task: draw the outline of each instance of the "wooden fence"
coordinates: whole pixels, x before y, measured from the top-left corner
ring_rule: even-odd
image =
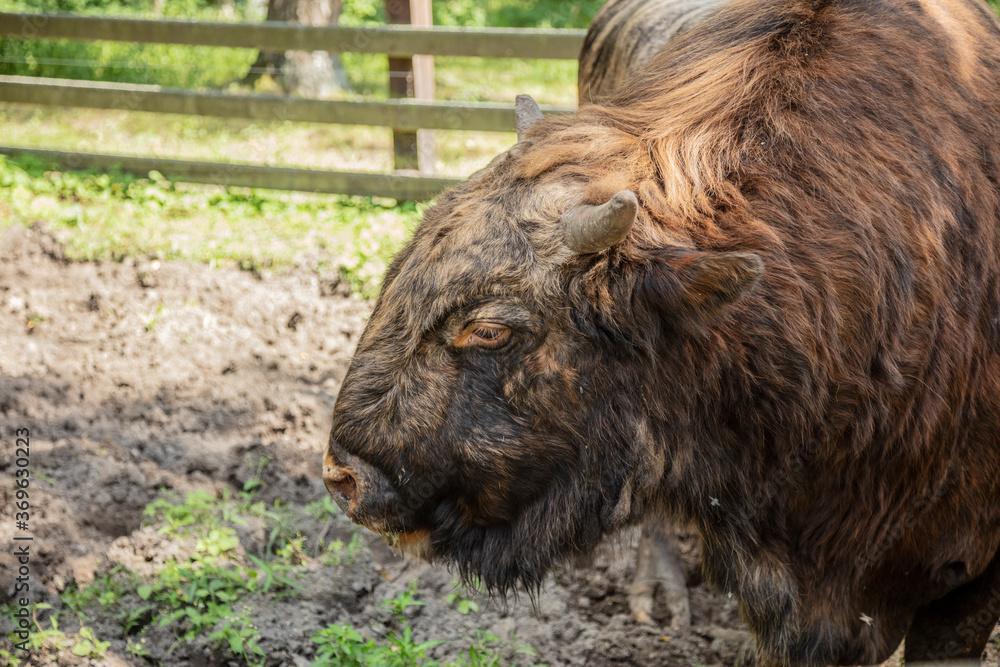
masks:
[[[58,38],[248,48],[270,51],[315,50],[385,54],[396,58],[416,55],[576,59],[585,33],[579,30],[418,28],[395,25],[366,27],[314,26],[274,22],[256,24],[0,12],[0,34],[26,39]],[[385,126],[398,130],[443,129],[510,131],[514,128],[513,104],[481,103],[395,99],[372,101],[323,100],[264,94],[241,94],[168,88],[157,86],[17,76],[0,76],[0,102],[254,119]],[[36,149],[0,145],[0,154],[32,154],[71,168],[117,169],[144,174],[156,169],[172,180],[232,185],[426,200],[460,179],[405,173],[338,172],[244,164],[182,160]],[[547,114],[569,112],[570,108],[542,107]]]

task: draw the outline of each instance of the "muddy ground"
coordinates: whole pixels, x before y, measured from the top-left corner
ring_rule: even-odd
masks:
[[[59,243],[41,229],[8,231],[0,243],[0,417],[4,448],[13,448],[13,428],[31,429],[35,599],[61,607],[61,592],[90,582],[116,565],[148,573],[183,546],[144,525],[143,510],[153,499],[171,491],[240,489],[248,479],[260,478],[260,497],[302,507],[326,494],[319,479],[320,456],[334,399],[369,306],[350,295],[344,286],[305,267],[276,276],[190,264],[126,259],[119,263],[75,263],[64,260]],[[441,568],[401,560],[373,536],[359,530],[366,556],[338,567],[313,563],[296,571],[303,586],[291,596],[253,596],[246,602],[271,664],[307,664],[316,650],[309,636],[331,623],[349,623],[374,638],[383,638],[396,622],[380,603],[416,583],[416,594],[425,604],[406,611],[418,639],[445,640],[431,654],[445,660],[480,629],[497,635],[503,664],[598,665],[733,665],[746,640],[733,601],[698,584],[692,588],[694,626],[684,632],[633,624],[623,592],[631,573],[634,533],[602,548],[592,567],[557,573],[543,590],[537,610],[525,599],[505,605],[479,599],[480,612],[461,614],[447,599],[455,577]],[[144,636],[147,658],[129,654],[118,608],[87,621],[111,647],[101,660],[73,657],[69,652],[38,654],[27,664],[227,664],[227,659],[202,640],[178,644],[153,625]],[[11,542],[11,455],[0,456],[2,591],[9,596],[13,571],[7,547]],[[323,523],[300,515],[296,528],[312,541],[347,539],[357,530],[342,517]],[[261,553],[262,539],[252,528],[240,531],[241,549]],[[114,604],[119,607],[142,602],[128,593]]]

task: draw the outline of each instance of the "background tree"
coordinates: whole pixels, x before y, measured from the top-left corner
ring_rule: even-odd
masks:
[[[246,78],[246,83],[252,84],[266,73],[277,81],[287,93],[313,97],[322,97],[347,87],[347,80],[339,55],[323,51],[290,51],[278,53],[261,51]],[[342,0],[268,0],[266,20],[271,21],[290,21],[312,26],[337,24],[342,10]]]

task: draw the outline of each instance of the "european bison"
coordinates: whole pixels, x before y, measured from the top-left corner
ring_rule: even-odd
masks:
[[[660,512],[695,525],[703,538],[705,576],[737,597],[764,660],[801,665],[882,661],[906,636],[907,659],[978,658],[1000,611],[1000,25],[980,0],[735,0],[671,42],[618,95],[572,116],[541,120],[522,102],[523,139],[466,182],[442,196],[392,265],[337,401],[324,472],[327,486],[352,518],[430,559],[449,562],[493,591],[538,587],[554,562],[591,550],[607,533]]]

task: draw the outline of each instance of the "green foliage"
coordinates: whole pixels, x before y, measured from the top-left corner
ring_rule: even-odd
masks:
[[[435,23],[441,25],[556,28],[586,28],[593,16],[605,0],[584,0],[576,2],[566,2],[562,0],[537,0],[533,2],[519,2],[515,0],[449,0],[445,2],[435,2],[433,7]]]
[[[442,642],[437,641],[415,642],[411,628],[407,626],[399,633],[391,633],[384,644],[366,638],[353,627],[346,625],[332,625],[313,634],[312,641],[318,645],[315,659],[311,664],[315,667],[434,667],[437,663],[427,657],[427,652]]]
[[[0,40],[0,74],[11,74],[142,83],[195,88],[224,86],[243,77],[257,55],[252,49],[224,49],[175,45],[147,45],[111,42],[82,42],[70,40],[29,40],[3,36]],[[0,3],[4,11],[51,12],[128,16],[153,16],[153,0],[5,0]],[[163,17],[198,19],[219,19],[219,9],[217,4],[200,0],[171,0],[163,3]],[[246,4],[242,2],[237,7],[237,18],[254,18],[246,10]]]
[[[466,596],[463,588],[458,584],[446,597],[446,601],[448,605],[454,608],[459,614],[466,615],[479,612],[479,606],[477,602]]]
[[[135,178],[124,174],[50,170],[47,164],[28,157],[15,159],[0,156],[0,207],[6,211],[0,224],[29,224],[42,219],[61,237],[71,258],[87,260],[117,259],[127,256],[148,256],[252,267],[289,265],[305,254],[322,255],[321,265],[336,267],[353,289],[369,297],[375,293],[392,255],[407,238],[423,210],[412,205],[397,207],[365,198],[311,196],[240,189],[177,185],[152,172],[149,178]],[[158,316],[153,311],[147,324],[155,327]]]
[[[259,480],[253,479],[245,483],[244,490],[235,496],[226,488],[216,495],[200,489],[189,492],[182,499],[172,495],[162,496],[151,502],[143,511],[148,523],[160,525],[159,531],[171,535],[198,535],[198,550],[218,556],[227,554],[238,546],[238,540],[232,528],[236,526],[246,526],[250,520],[261,520],[269,530],[264,552],[268,554],[274,553],[288,561],[297,553],[304,558],[304,540],[297,532],[284,504],[278,499],[271,506],[255,498],[254,490],[259,487]]]
[[[110,646],[110,642],[99,640],[92,629],[83,624],[74,635],[68,635],[59,627],[58,614],[51,611],[52,607],[46,603],[37,603],[33,609],[33,618],[36,628],[29,638],[29,644],[35,652],[47,649],[58,652],[66,650],[79,657],[100,660],[105,656]],[[50,611],[48,618],[48,627],[44,626],[38,618],[39,611]]]
[[[328,543],[321,557],[321,561],[324,565],[333,566],[349,565],[355,563],[361,554],[365,552],[367,547],[358,533],[353,533],[349,541],[346,544],[343,540],[337,539],[333,540]]]
[[[456,662],[455,666],[468,667],[503,667],[504,664],[500,656],[495,653],[492,647],[499,643],[499,637],[487,631],[482,631],[477,634],[472,642]]]
[[[169,497],[160,497],[148,504],[144,510],[144,517],[163,524],[160,531],[169,534],[177,534],[193,526],[215,525],[221,520],[221,516],[224,512],[218,498],[205,490],[197,489],[186,494],[181,502],[172,501]]]
[[[236,603],[245,596],[260,590],[266,590],[274,578],[258,570],[222,560],[220,556],[228,554],[233,535],[220,535],[200,546],[198,555],[190,562],[169,562],[153,582],[139,586],[136,591],[139,597],[149,603],[146,612],[159,618],[159,626],[173,626],[179,638],[190,641],[206,633],[217,645],[227,648],[235,656],[251,664],[262,664],[265,654],[259,643],[259,634],[247,614],[235,608]]]
[[[19,667],[21,663],[18,657],[6,649],[0,649],[0,667]]]
[[[147,659],[151,657],[149,650],[145,643],[145,639],[141,638],[137,640],[128,640],[126,644],[126,651],[131,655],[141,658]]]
[[[115,607],[129,589],[128,574],[123,568],[116,567],[95,577],[94,581],[85,587],[81,588],[74,582],[62,592],[60,598],[64,605],[75,613],[82,619],[86,617],[86,609],[95,604],[102,608]]]
[[[409,586],[394,597],[382,601],[382,606],[400,618],[404,617],[407,610],[412,607],[423,606],[425,603],[416,597],[417,585],[414,580]]]
[[[399,632],[390,633],[382,643],[365,636],[350,625],[337,624],[326,627],[313,635],[312,640],[317,646],[316,656],[311,667],[438,667],[442,664],[427,656],[430,650],[444,643],[440,641],[428,641],[417,643],[414,639],[412,629],[405,624]],[[450,661],[443,667],[501,667],[506,664],[497,651],[501,642],[498,637],[488,632],[479,632],[455,660]],[[535,654],[532,648],[522,644],[516,651],[529,658]]]
[[[575,2],[566,2],[562,0],[537,0],[533,2],[524,2],[516,0],[435,0],[432,6],[435,25],[478,27],[488,26],[513,27],[585,28],[605,0],[586,0]],[[384,7],[382,0],[345,0],[341,22],[351,25],[385,22]]]
[[[251,50],[169,45],[145,45],[129,43],[95,42],[76,42],[65,40],[29,40],[8,37],[0,39],[0,73],[74,79],[113,81],[190,88],[222,87],[242,79],[257,55]]]
[[[99,659],[103,658],[110,647],[110,642],[98,640],[91,628],[86,627],[80,627],[77,639],[73,644],[71,651],[75,656],[95,659]]]
[[[321,498],[306,505],[306,512],[316,520],[333,519],[340,515],[340,510],[328,494],[324,494]]]
[[[278,559],[270,561],[247,554],[250,565],[244,564],[238,536],[233,526],[246,524],[251,517],[280,523],[282,517],[253,496],[260,484],[256,477],[245,483],[241,492],[235,496],[227,491],[217,494],[195,489],[182,498],[162,497],[150,503],[145,510],[147,521],[160,524],[162,533],[196,536],[195,552],[188,560],[168,562],[153,581],[136,586],[135,593],[146,604],[131,611],[122,622],[126,633],[135,632],[156,616],[160,625],[173,627],[179,638],[188,641],[206,635],[212,642],[248,664],[263,664],[266,656],[259,642],[259,634],[245,610],[238,609],[237,604],[250,594],[281,594],[294,590],[298,586],[291,574],[292,555],[301,551],[301,543],[285,542],[278,548]]]
[[[33,618],[36,628],[30,635],[29,642],[32,648],[37,651],[45,647],[50,647],[58,651],[68,647],[69,640],[63,631],[59,628],[58,617],[57,613],[50,613],[48,620],[48,627],[44,627],[38,617],[38,612],[51,610],[51,605],[44,603],[34,604],[33,613]]]

